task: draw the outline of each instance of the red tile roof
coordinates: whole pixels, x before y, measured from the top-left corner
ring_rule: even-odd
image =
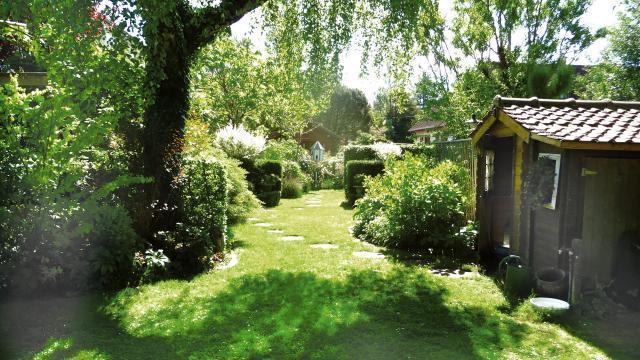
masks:
[[[444,126],[446,124],[442,121],[423,121],[414,125],[407,131],[412,132],[423,130],[439,128]]]
[[[551,139],[561,141],[607,143],[625,143],[640,144],[640,102],[597,101],[568,99],[562,100],[503,98],[497,96],[494,100],[494,106],[505,113],[532,134],[536,134]]]

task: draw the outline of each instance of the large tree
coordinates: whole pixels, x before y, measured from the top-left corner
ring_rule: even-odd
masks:
[[[140,234],[151,241],[157,230],[170,230],[180,219],[181,204],[174,181],[179,173],[186,114],[189,108],[190,68],[199,51],[228,32],[230,26],[252,10],[261,7],[264,28],[267,32],[268,45],[284,67],[303,69],[314,76],[326,76],[339,67],[339,56],[359,29],[365,50],[387,48],[391,45],[399,49],[412,47],[415,42],[416,26],[440,32],[444,22],[438,13],[437,3],[432,0],[400,2],[395,1],[315,0],[222,0],[218,1],[158,0],[126,0],[106,2],[94,0],[70,1],[24,0],[2,4],[2,19],[27,21],[34,52],[57,52],[59,64],[71,64],[64,60],[65,53],[76,54],[73,43],[87,34],[95,34],[96,25],[87,18],[98,9],[106,17],[102,22],[103,42],[110,43],[115,37],[132,39],[136,59],[141,59],[143,76],[133,79],[133,88],[142,87],[137,93],[142,114],[142,134],[137,137],[143,147],[140,166],[133,167],[154,181],[144,189],[136,219]],[[130,51],[114,45],[112,64],[128,66]],[[76,67],[70,66],[60,71],[80,79],[87,75]],[[310,93],[323,90],[307,84]],[[125,97],[128,88],[122,87]],[[377,55],[388,53],[374,51]],[[382,26],[370,26],[374,22]],[[51,41],[42,42],[43,37]]]
[[[320,121],[323,125],[343,138],[343,140],[351,140],[355,139],[359,132],[368,132],[372,124],[372,120],[371,108],[365,95],[361,90],[338,86],[334,91],[330,99],[328,108],[319,116]]]
[[[497,93],[510,96],[525,96],[530,95],[531,89],[542,89],[548,87],[551,82],[556,80],[549,76],[544,76],[545,70],[539,65],[556,65],[566,59],[571,60],[599,37],[603,35],[602,31],[593,33],[581,22],[581,18],[590,5],[591,1],[577,0],[456,0],[455,5],[456,16],[453,24],[454,44],[464,55],[473,59],[476,65],[474,71],[479,72],[484,80],[493,83]],[[537,81],[546,83],[529,86],[531,76],[535,76]]]
[[[578,79],[578,94],[583,97],[601,99],[607,98],[617,100],[640,100],[640,0],[626,0],[622,11],[618,12],[618,24],[609,31],[610,46],[604,51],[603,62],[589,69],[586,75]]]

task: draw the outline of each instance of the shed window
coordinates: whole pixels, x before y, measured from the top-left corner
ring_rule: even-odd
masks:
[[[545,153],[540,153],[538,157],[538,161],[544,161],[544,166],[548,166],[550,171],[552,170],[554,174],[553,187],[549,189],[548,193],[543,194],[543,207],[550,209],[555,209],[556,207],[559,180],[559,176],[561,161],[561,154]]]
[[[493,189],[494,166],[494,160],[495,154],[493,150],[487,150],[485,153],[485,191],[487,192]]]

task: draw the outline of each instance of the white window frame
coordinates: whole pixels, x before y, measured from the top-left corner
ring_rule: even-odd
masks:
[[[559,178],[561,163],[561,154],[553,153],[539,153],[538,159],[542,158],[546,158],[555,161],[555,167],[554,186],[550,202],[542,205],[543,207],[548,209],[555,210],[556,209],[558,188],[559,182]]]

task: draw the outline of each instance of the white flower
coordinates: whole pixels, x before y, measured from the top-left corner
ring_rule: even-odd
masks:
[[[221,148],[230,156],[237,159],[244,158],[254,158],[265,149],[266,140],[264,137],[250,132],[244,129],[242,125],[235,127],[233,125],[229,125],[216,132],[216,141]]]
[[[385,160],[391,157],[399,157],[402,152],[401,148],[397,145],[392,143],[379,143],[372,144],[371,146],[379,157],[384,160]]]

